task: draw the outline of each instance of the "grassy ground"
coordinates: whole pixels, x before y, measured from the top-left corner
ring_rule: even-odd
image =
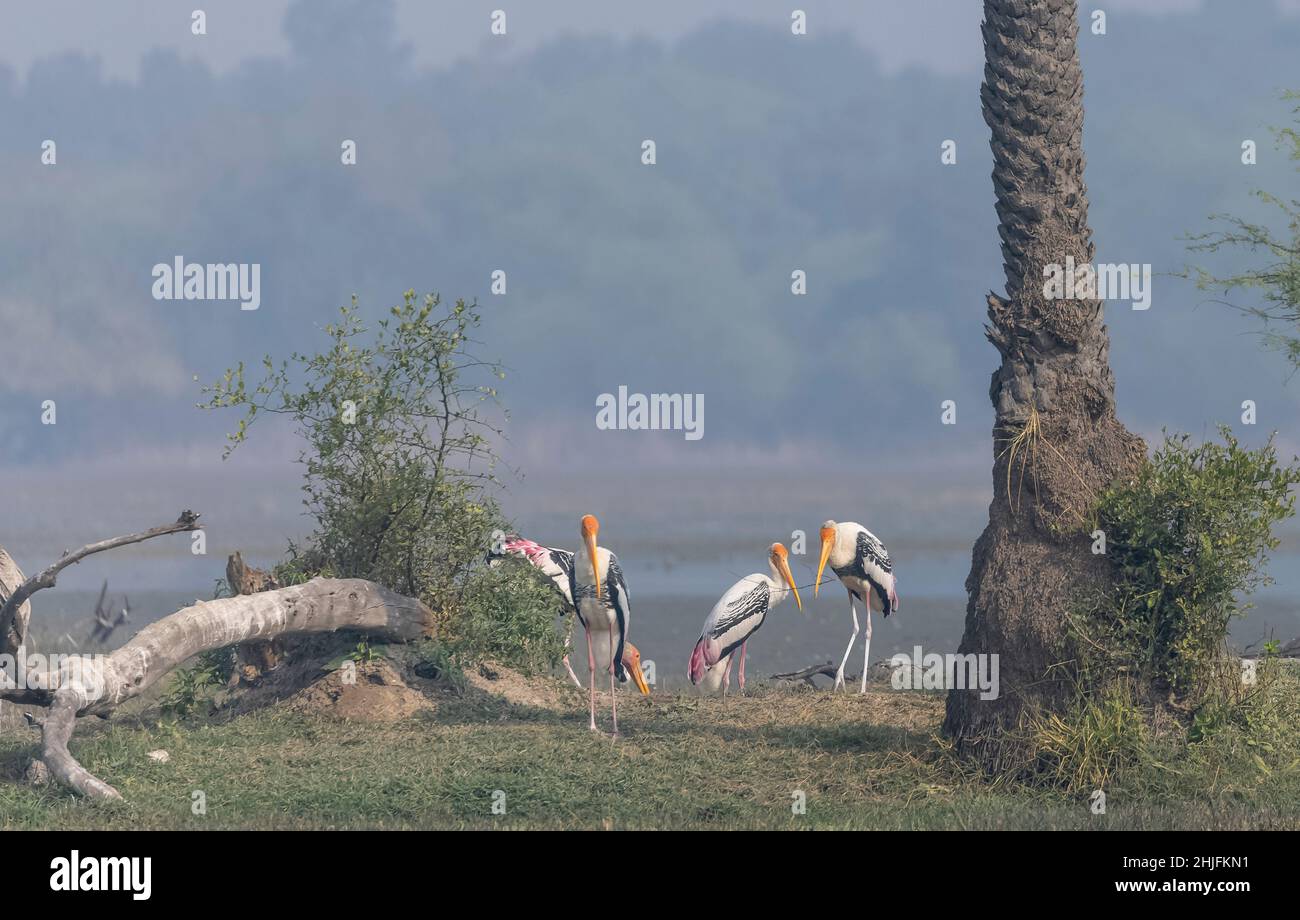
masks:
[[[27,787],[16,782],[35,746],[35,731],[13,728],[0,733],[0,828],[215,828],[376,827],[467,828],[1010,828],[1300,828],[1300,789],[1295,775],[1261,774],[1258,780],[1222,782],[1214,792],[1144,792],[1142,801],[1128,800],[1121,789],[1109,790],[1106,815],[1092,815],[1086,796],[993,787],[954,768],[934,735],[943,712],[941,695],[879,691],[860,696],[771,687],[724,699],[661,695],[647,701],[621,692],[621,739],[589,733],[581,696],[548,678],[529,685],[545,691],[508,699],[470,687],[463,695],[435,694],[436,708],[391,725],[350,723],[276,706],[228,720],[179,723],[147,714],[121,715],[108,725],[82,724],[72,749],[87,767],[122,791],[124,802],[103,804],[77,800],[56,787]],[[206,816],[191,813],[196,791],[206,798]],[[146,752],[167,749],[169,763],[152,762]],[[505,814],[492,813],[496,791],[504,793]],[[797,815],[792,807],[802,791],[807,813]]]

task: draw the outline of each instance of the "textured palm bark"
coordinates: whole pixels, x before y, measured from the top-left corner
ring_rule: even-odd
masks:
[[[997,700],[981,701],[977,693],[953,689],[948,696],[945,729],[963,750],[994,766],[1013,754],[1005,730],[1017,724],[1028,707],[1055,708],[1064,700],[1066,671],[1052,667],[1070,656],[1065,637],[1065,615],[1081,596],[1104,587],[1111,575],[1105,556],[1091,553],[1090,512],[1103,489],[1139,468],[1146,446],[1115,417],[1114,383],[1108,360],[1109,340],[1100,300],[1047,299],[1043,291],[1045,265],[1091,264],[1094,251],[1087,219],[1088,199],[1084,181],[1082,75],[1077,52],[1078,21],[1075,0],[985,0],[983,32],[986,56],[982,101],[994,158],[993,179],[1007,288],[1005,296],[989,295],[987,335],[1003,359],[991,382],[990,395],[995,409],[993,495],[987,528],[977,542],[967,583],[969,599],[961,652],[999,654],[1001,693]]]

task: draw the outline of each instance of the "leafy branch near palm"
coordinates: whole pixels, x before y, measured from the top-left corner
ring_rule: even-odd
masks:
[[[1209,220],[1223,224],[1227,228],[1189,236],[1189,249],[1195,252],[1246,251],[1257,264],[1236,274],[1219,275],[1203,267],[1188,268],[1180,276],[1194,279],[1201,290],[1221,291],[1225,304],[1263,322],[1262,336],[1268,345],[1283,352],[1291,364],[1300,370],[1300,200],[1257,189],[1251,194],[1277,218],[1277,225],[1222,213],[1212,214]],[[1277,149],[1288,152],[1300,173],[1300,130],[1293,126],[1274,129]],[[1227,299],[1233,295],[1251,297],[1256,302],[1243,305]],[[1283,94],[1286,101],[1300,103],[1300,93],[1294,91]],[[1296,126],[1300,126],[1300,104],[1292,110]]]

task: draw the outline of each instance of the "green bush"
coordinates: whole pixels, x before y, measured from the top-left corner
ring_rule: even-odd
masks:
[[[1269,551],[1277,547],[1276,526],[1294,513],[1293,485],[1300,481],[1300,467],[1280,465],[1272,441],[1258,450],[1243,449],[1227,427],[1220,430],[1224,443],[1193,444],[1187,436],[1168,437],[1133,479],[1116,484],[1100,498],[1096,511],[1115,576],[1108,592],[1081,600],[1069,630],[1072,695],[1060,711],[1032,711],[1017,729],[1024,755],[1000,772],[1004,778],[1083,793],[1115,784],[1156,794],[1175,790],[1212,792],[1227,784],[1263,781],[1291,783],[1300,767],[1296,673],[1266,658],[1254,686],[1243,685],[1240,663],[1229,654],[1227,636],[1231,619],[1245,612],[1244,596],[1270,581],[1264,569]]]
[[[461,656],[485,655],[515,666],[538,668],[558,660],[554,596],[531,576],[512,567],[490,572],[481,564],[495,531],[508,529],[490,489],[496,486],[494,440],[499,436],[496,382],[505,377],[499,365],[476,356],[473,333],[480,321],[476,305],[460,300],[448,306],[434,293],[420,298],[411,290],[383,319],[368,325],[355,298],[324,331],[327,349],[315,354],[296,354],[278,364],[267,356],[261,381],[250,386],[242,363],[205,391],[207,409],[235,408],[244,413],[228,440],[227,455],[245,441],[252,425],[265,414],[291,419],[304,445],[298,458],[304,469],[303,502],[316,527],[303,544],[290,544],[289,557],[273,570],[280,585],[296,584],[318,575],[365,578],[426,602],[438,618],[439,632],[452,638]]]
[[[263,380],[250,388],[242,363],[204,391],[210,397],[204,408],[238,408],[244,413],[228,442],[227,455],[245,441],[250,427],[265,413],[291,418],[305,444],[298,458],[304,467],[303,502],[317,525],[308,542],[294,551],[296,568],[307,573],[329,571],[341,577],[367,578],[423,600],[441,615],[456,609],[470,567],[480,558],[501,521],[488,489],[494,482],[496,459],[490,438],[501,434],[491,419],[497,398],[493,384],[504,375],[498,365],[476,357],[472,335],[480,320],[475,305],[460,301],[447,307],[436,294],[420,298],[410,290],[385,318],[368,327],[355,298],[324,331],[330,347],[315,355],[296,353],[278,365],[265,357]]]
[[[191,667],[175,671],[170,677],[167,689],[159,698],[160,710],[179,718],[185,718],[195,713],[208,699],[210,692],[223,686],[230,676],[229,655],[220,649],[198,656]]]
[[[1266,344],[1283,352],[1291,364],[1300,369],[1300,201],[1285,193],[1276,194],[1258,188],[1252,195],[1275,217],[1273,223],[1260,222],[1222,213],[1211,215],[1210,219],[1227,228],[1191,236],[1189,249],[1208,253],[1229,252],[1235,256],[1235,273],[1222,275],[1202,267],[1185,270],[1181,277],[1194,278],[1201,289],[1252,298],[1242,303],[1229,304],[1263,322],[1262,338]],[[1273,129],[1278,149],[1300,164],[1300,104],[1292,109],[1296,125]],[[1300,102],[1300,92],[1291,91],[1282,95],[1287,102]],[[1249,266],[1244,270],[1238,270],[1244,258]]]
[[[1022,771],[1022,775],[1032,777],[1033,782],[1073,792],[1084,792],[1103,787],[1147,758],[1150,744],[1150,728],[1142,711],[1135,705],[1132,689],[1126,682],[1114,681],[1095,696],[1078,695],[1066,713],[1039,712],[1028,721],[1029,735],[1036,757],[1031,769]]]
[[[530,673],[549,671],[558,664],[563,654],[563,641],[556,627],[556,619],[563,611],[559,596],[551,586],[538,579],[527,563],[508,560],[497,567],[481,567],[472,572],[459,614],[452,623],[448,640],[453,656],[460,661],[496,660]]]
[[[1280,465],[1272,442],[1257,450],[1243,449],[1227,427],[1220,430],[1224,443],[1192,444],[1187,436],[1168,437],[1134,480],[1116,485],[1103,496],[1097,513],[1116,575],[1113,593],[1100,601],[1089,620],[1089,639],[1082,648],[1100,650],[1108,673],[1121,669],[1160,693],[1195,702],[1212,687],[1224,662],[1229,621],[1244,612],[1242,597],[1270,581],[1264,570],[1268,551],[1276,548],[1275,525],[1295,513],[1291,486],[1300,481],[1300,467]]]

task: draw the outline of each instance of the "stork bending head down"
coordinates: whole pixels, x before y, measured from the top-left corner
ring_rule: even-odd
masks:
[[[544,546],[515,534],[509,534],[489,550],[487,557],[489,566],[496,566],[505,558],[512,556],[526,560],[534,569],[544,575],[563,599],[564,615],[573,612],[572,575],[574,553],[567,550]],[[562,663],[569,676],[578,689],[583,688],[571,665],[569,655],[572,637],[570,628],[565,633]]]

